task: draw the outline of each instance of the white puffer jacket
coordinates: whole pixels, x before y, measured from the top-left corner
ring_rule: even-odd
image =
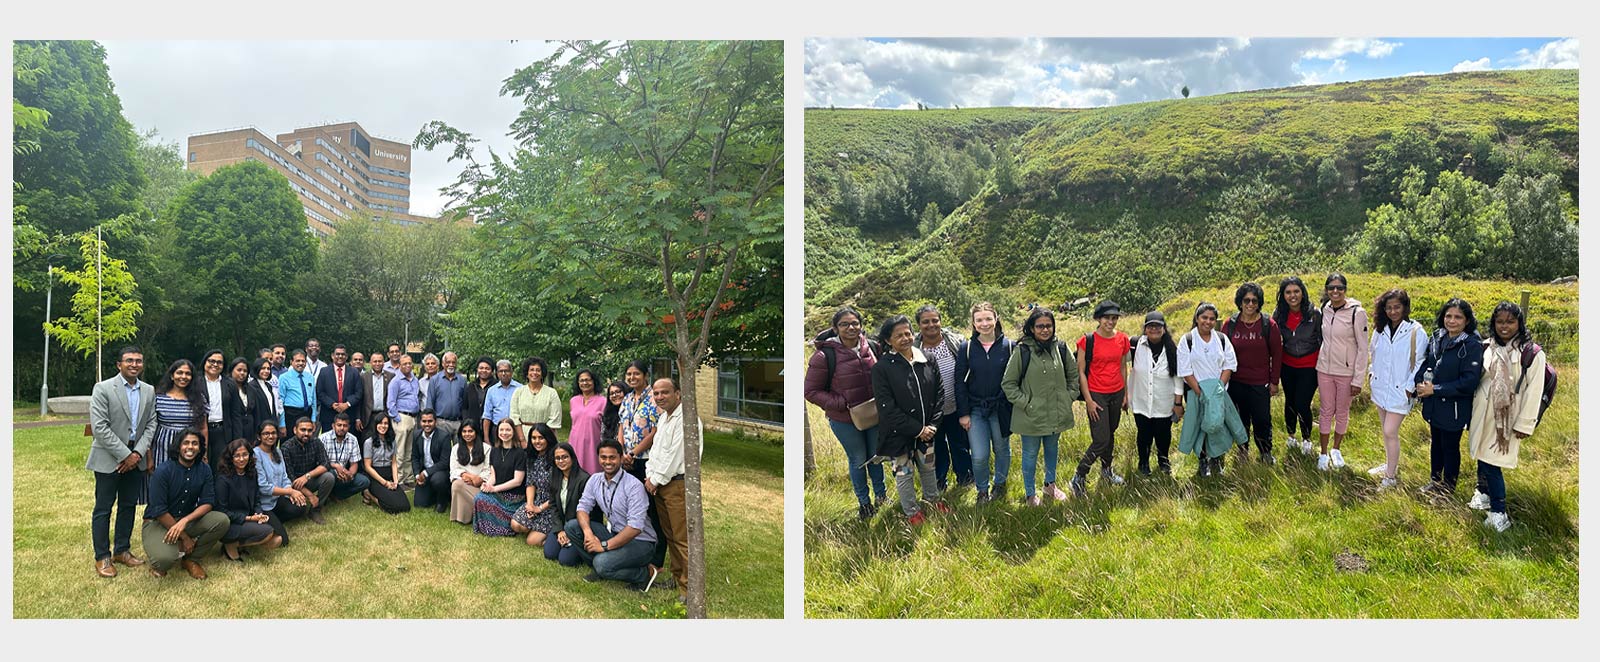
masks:
[[[1371,398],[1374,404],[1386,411],[1403,414],[1409,413],[1413,403],[1406,393],[1415,389],[1413,377],[1425,358],[1427,334],[1420,324],[1412,320],[1404,320],[1397,329],[1374,331],[1369,342],[1371,360],[1370,377]]]

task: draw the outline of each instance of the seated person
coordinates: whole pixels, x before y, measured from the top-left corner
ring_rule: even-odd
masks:
[[[413,431],[411,440],[412,466],[417,473],[410,478],[415,485],[414,501],[417,508],[433,507],[436,512],[443,513],[448,507],[450,496],[450,465],[447,456],[452,441],[437,425],[437,420],[433,409],[423,409],[419,415],[419,427]]]
[[[302,416],[297,420],[294,427],[294,436],[280,446],[283,460],[293,488],[305,494],[310,504],[309,519],[320,525],[325,523],[321,511],[331,493],[336,482],[334,474],[329,467],[330,463],[325,449],[319,440],[314,436],[315,424],[311,418]]]
[[[480,437],[476,425],[462,425],[457,433],[457,441],[451,451],[451,498],[449,510],[451,520],[466,525],[473,524],[473,503],[491,469],[488,461],[489,447]]]
[[[230,525],[222,540],[225,557],[236,562],[243,562],[241,548],[259,545],[272,550],[283,543],[269,523],[269,518],[260,508],[257,473],[254,453],[246,439],[236,439],[228,444],[222,454],[221,464],[215,471],[216,510],[223,512],[230,519]]]
[[[392,514],[410,511],[411,504],[393,475],[396,449],[394,428],[386,412],[380,411],[373,414],[368,426],[370,434],[364,443],[364,469],[370,478],[369,491],[378,505],[386,512]]]
[[[317,439],[324,446],[335,480],[335,484],[331,494],[334,499],[341,500],[360,494],[365,494],[370,484],[369,478],[362,473],[363,450],[360,442],[350,430],[352,426],[348,412],[340,412],[333,414],[332,428]]]
[[[212,471],[199,457],[204,443],[198,430],[190,428],[180,433],[178,443],[169,446],[170,461],[157,468],[150,480],[141,538],[152,576],[163,577],[172,566],[179,563],[194,579],[205,579],[207,575],[195,558],[204,555],[222,539],[229,527],[228,516],[214,511],[215,497]]]
[[[278,446],[278,427],[275,421],[260,422],[256,447],[254,451],[257,476],[258,509],[267,516],[269,525],[285,546],[290,542],[284,523],[307,515],[310,503],[305,494],[294,488]]]
[[[564,442],[557,445],[552,455],[555,469],[550,478],[549,491],[555,501],[554,511],[557,518],[556,535],[544,538],[544,552],[547,559],[556,560],[563,566],[576,566],[580,558],[575,544],[566,536],[565,523],[576,518],[577,506],[589,477],[576,460],[577,454],[569,443]]]
[[[510,523],[516,511],[523,505],[527,457],[526,451],[518,441],[519,428],[508,418],[503,418],[494,425],[497,441],[489,452],[490,475],[474,500],[474,531],[491,536],[509,536],[514,534]]]
[[[555,511],[557,507],[550,492],[550,479],[555,470],[553,457],[556,435],[548,425],[542,421],[525,425],[527,436],[526,450],[528,457],[525,485],[526,498],[523,506],[514,513],[512,527],[514,532],[526,535],[525,541],[528,545],[542,548],[547,538],[552,536],[558,528],[560,521]]]
[[[577,544],[579,556],[595,569],[583,579],[590,582],[611,579],[627,582],[629,589],[647,592],[661,570],[650,563],[657,536],[648,521],[648,496],[641,481],[621,468],[622,446],[615,440],[607,439],[600,442],[596,451],[603,475],[592,476],[579,500],[575,519],[567,521],[565,530],[567,538]],[[598,506],[606,521],[595,523],[589,512]]]

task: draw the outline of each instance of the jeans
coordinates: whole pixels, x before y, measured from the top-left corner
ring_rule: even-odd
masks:
[[[335,483],[330,495],[336,500],[342,500],[362,493],[370,487],[371,479],[359,470],[349,481],[339,481],[335,476]]]
[[[580,558],[576,544],[561,545],[556,535],[548,535],[544,543],[544,555],[546,559],[557,561],[561,566],[573,567],[578,565]]]
[[[1026,497],[1035,496],[1035,481],[1039,452],[1042,444],[1045,464],[1044,475],[1044,484],[1052,484],[1056,482],[1056,472],[1058,460],[1060,433],[1052,435],[1021,435],[1022,449],[1022,473]]]
[[[1317,373],[1315,368],[1296,368],[1284,365],[1281,372],[1281,385],[1285,400],[1284,407],[1284,415],[1287,433],[1294,438],[1298,428],[1301,439],[1310,439],[1313,433],[1312,426],[1311,401],[1317,389]]]
[[[1461,459],[1460,442],[1463,430],[1446,430],[1430,425],[1431,444],[1430,449],[1430,476],[1433,481],[1444,485],[1453,491],[1459,478]]]
[[[599,577],[633,583],[649,581],[648,567],[656,543],[643,541],[636,537],[623,546],[595,554],[583,548],[584,532],[577,518],[566,521],[565,530],[580,558],[592,565]],[[600,542],[610,540],[615,534],[599,520],[591,520],[590,528]]]
[[[1272,449],[1272,430],[1270,416],[1270,403],[1271,393],[1268,385],[1253,385],[1234,382],[1229,385],[1228,394],[1239,414],[1248,437],[1252,432],[1259,453],[1270,453]],[[1248,440],[1241,440],[1243,445],[1248,444]]]
[[[920,511],[914,480],[920,478],[924,499],[931,501],[938,499],[941,492],[935,476],[933,447],[919,443],[910,453],[894,457],[893,464],[895,482],[902,511],[909,518]]]
[[[941,418],[934,440],[935,462],[934,467],[938,485],[942,491],[947,485],[947,475],[953,469],[957,482],[962,483],[972,481],[971,454],[967,431],[959,425],[959,414],[952,413]]]
[[[1009,437],[1002,434],[998,410],[974,406],[970,415],[971,429],[968,433],[971,450],[972,473],[978,492],[985,493],[989,491],[991,475],[991,457],[993,464],[993,482],[997,490],[1006,484],[1009,472],[1010,454]]]
[[[1505,482],[1502,468],[1498,466],[1489,464],[1480,460],[1477,464],[1477,489],[1490,497],[1490,512],[1501,513],[1506,513],[1505,494]]]
[[[1089,392],[1091,399],[1102,408],[1098,421],[1090,419],[1091,443],[1077,466],[1076,475],[1086,476],[1097,459],[1105,470],[1111,467],[1114,450],[1114,436],[1120,422],[1122,401],[1124,391],[1120,391],[1107,394]]]
[[[96,561],[129,551],[136,514],[136,501],[146,477],[146,473],[136,467],[124,473],[107,473],[95,472],[95,497],[91,521],[92,543]],[[114,504],[117,511],[115,530],[114,547],[111,533],[111,513]]]
[[[878,434],[877,426],[865,431],[857,430],[853,423],[829,420],[829,426],[846,452],[850,479],[859,505],[870,505],[872,501],[868,489],[868,481],[870,476],[872,491],[879,500],[886,498],[886,488],[882,464],[874,463],[866,467],[861,466],[876,454]]]

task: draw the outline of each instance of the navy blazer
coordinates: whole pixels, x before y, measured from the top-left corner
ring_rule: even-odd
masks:
[[[454,440],[440,428],[436,427],[431,452],[433,464],[427,472],[430,478],[435,474],[443,472],[447,475],[450,469],[450,453]],[[411,441],[412,467],[420,473],[425,465],[423,451],[422,430],[419,426],[411,431]]]
[[[347,363],[345,367],[344,399],[339,401],[335,373],[338,368],[330,365],[317,373],[314,389],[318,407],[318,420],[323,431],[330,430],[336,413],[330,406],[337,402],[348,402],[351,406],[346,411],[351,420],[350,430],[358,429],[356,423],[362,415],[366,381],[362,373]]]

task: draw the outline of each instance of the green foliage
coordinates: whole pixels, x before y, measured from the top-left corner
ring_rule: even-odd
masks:
[[[198,179],[198,175],[187,169],[181,148],[177,141],[165,142],[154,128],[140,135],[135,154],[137,164],[149,183],[141,191],[139,199],[147,213],[158,217],[185,186]]]
[[[1427,129],[1419,127],[1406,127],[1379,143],[1371,152],[1365,165],[1366,172],[1365,181],[1371,187],[1379,191],[1394,191],[1400,189],[1402,180],[1413,170],[1421,171],[1428,180],[1439,171],[1442,161],[1438,147]]]
[[[220,343],[232,355],[245,355],[271,340],[298,337],[305,332],[309,307],[297,276],[314,271],[317,257],[315,241],[307,231],[302,207],[282,175],[258,162],[249,161],[219,169],[181,191],[163,217],[170,230],[177,257],[171,271],[164,271],[176,311],[183,311],[181,325],[172,326],[176,336],[166,345],[176,349],[188,343]],[[199,355],[204,346],[191,344],[182,355]]]
[[[1017,192],[1018,186],[1015,157],[1009,140],[1003,140],[999,144],[996,154],[993,178],[996,184],[998,192],[1002,195],[1010,195]]]
[[[1571,198],[1563,189],[1561,178],[1555,172],[1546,172],[1542,175],[1522,174],[1514,170],[1496,182],[1494,196],[1502,205],[1506,220],[1496,227],[1510,232],[1510,237],[1505,241],[1503,257],[1496,261],[1506,275],[1541,281],[1578,274],[1578,243],[1577,210]]]
[[[1316,178],[1317,188],[1326,195],[1332,195],[1341,187],[1343,178],[1338,168],[1336,159],[1331,154],[1318,162]]]
[[[77,289],[71,297],[71,314],[45,324],[46,332],[60,342],[63,347],[86,357],[93,355],[99,347],[135,336],[138,331],[137,320],[143,308],[136,298],[137,282],[127,270],[127,262],[105,254],[106,246],[92,234],[85,233],[79,238],[82,267],[79,271],[70,271],[60,267],[52,267],[53,273],[63,284]]]
[[[963,283],[964,277],[957,261],[948,252],[934,252],[914,262],[907,271],[903,292],[906,300],[931,302],[941,310],[958,317],[970,308],[973,299]]]
[[[410,338],[432,348],[439,347],[434,327],[437,313],[451,306],[457,298],[449,280],[460,273],[469,256],[463,246],[469,229],[453,222],[401,227],[379,218],[357,217],[341,221],[336,233],[322,242],[315,269],[304,274],[299,283],[310,305],[306,312],[307,327],[322,336],[349,344],[352,352]]]
[[[917,227],[918,234],[925,236],[931,234],[936,231],[943,217],[936,202],[928,202],[920,215]]]

